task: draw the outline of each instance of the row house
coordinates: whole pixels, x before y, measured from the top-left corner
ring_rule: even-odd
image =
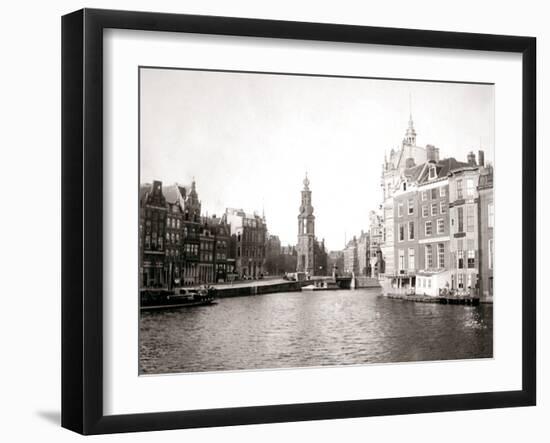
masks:
[[[139,200],[140,204],[139,217],[139,261],[140,287],[161,288],[166,285],[166,276],[164,270],[165,244],[164,242],[165,234],[165,222],[167,210],[166,205],[166,201],[162,191],[162,182],[156,181],[151,184],[147,184],[140,186],[140,191]]]
[[[450,198],[451,246],[451,288],[459,293],[466,293],[478,288],[479,268],[479,196],[478,192],[479,170],[477,166],[470,165],[452,171],[449,178]]]
[[[357,275],[359,271],[358,257],[357,252],[357,240],[355,236],[347,243],[343,253],[343,272],[346,274],[353,274]]]
[[[230,231],[230,227],[226,222],[225,217],[218,218],[214,215],[210,221],[211,229],[215,236],[214,257],[214,266],[215,282],[228,281],[230,277],[234,274],[234,262],[231,261],[230,250],[231,236]]]
[[[184,186],[177,184],[164,187],[164,193],[168,203],[172,209],[169,224],[170,228],[175,237],[179,232],[179,243],[181,247],[181,265],[179,269],[179,274],[176,278],[178,286],[195,285],[200,283],[199,272],[199,260],[201,221],[201,203],[197,194],[195,181],[189,186]],[[175,223],[175,227],[170,227]]]
[[[369,276],[370,260],[370,241],[368,232],[361,231],[361,233],[357,241],[358,272],[358,275],[365,276]]]
[[[165,254],[164,269],[165,279],[168,289],[183,285],[183,272],[185,260],[184,243],[184,236],[182,232],[183,224],[183,215],[184,211],[179,202],[175,201],[171,202],[167,200],[166,205],[167,210],[166,214],[165,233]]]
[[[374,211],[370,211],[369,216],[369,251],[368,255],[369,259],[367,274],[369,277],[378,278],[380,273],[384,273],[384,269],[381,246],[383,241],[383,233],[384,229],[382,216]]]
[[[232,252],[235,258],[235,271],[239,278],[254,279],[262,277],[265,273],[266,245],[267,227],[265,222],[265,218],[258,215],[245,213],[242,209],[237,209],[227,208],[225,215],[226,219],[231,228],[231,232]]]
[[[493,298],[493,279],[494,257],[494,240],[493,236],[494,226],[493,178],[493,168],[490,166],[481,170],[478,185],[478,191],[479,199],[478,210],[480,223],[479,226],[479,266],[481,278],[479,280],[479,293],[481,297],[488,299]],[[480,155],[480,166],[483,166],[483,160]]]

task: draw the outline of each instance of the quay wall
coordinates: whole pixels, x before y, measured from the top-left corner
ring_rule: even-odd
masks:
[[[358,276],[357,275],[356,280],[355,288],[380,288],[381,286],[378,279],[369,277],[362,276]]]
[[[294,292],[301,291],[304,282],[288,281],[290,282],[257,285],[235,286],[226,286],[217,288],[216,296],[221,298],[243,296],[258,295],[283,292]]]

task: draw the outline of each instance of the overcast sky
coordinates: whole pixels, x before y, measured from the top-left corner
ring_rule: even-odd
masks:
[[[467,153],[482,146],[486,153],[486,161],[493,162],[494,144],[494,86],[480,85],[382,80],[156,69],[141,69],[141,183],[158,179],[166,183],[189,184],[194,176],[204,214],[222,214],[226,207],[235,207],[250,211],[265,212],[270,233],[278,235],[283,244],[296,244],[297,217],[304,174],[308,172],[316,221],[315,232],[319,239],[325,238],[327,247],[332,250],[343,248],[345,240],[368,228],[368,212],[381,204],[380,176],[384,153],[398,148],[406,130],[409,117],[409,96],[412,97],[412,112],[418,145],[432,144],[440,148],[440,158],[452,156],[465,161]]]

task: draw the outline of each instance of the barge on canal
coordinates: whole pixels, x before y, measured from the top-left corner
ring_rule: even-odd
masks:
[[[145,289],[140,292],[140,310],[149,310],[168,309],[188,307],[210,305],[215,304],[216,289],[209,287],[199,289],[177,288],[173,290],[159,289]]]

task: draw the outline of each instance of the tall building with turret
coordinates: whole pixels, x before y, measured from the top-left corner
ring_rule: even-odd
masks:
[[[297,255],[297,272],[306,272],[313,276],[315,272],[314,248],[315,236],[315,217],[313,214],[314,209],[312,205],[312,201],[311,197],[312,193],[309,187],[310,183],[306,172],[306,176],[303,182],[304,187],[301,193],[301,203],[298,218],[298,232]]]

